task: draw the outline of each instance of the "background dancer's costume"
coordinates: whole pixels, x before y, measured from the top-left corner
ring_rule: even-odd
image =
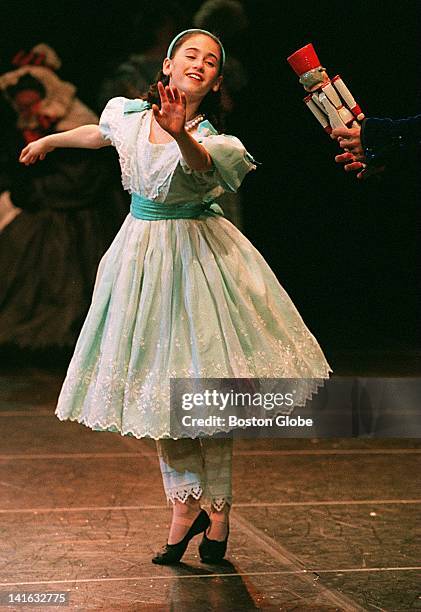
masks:
[[[98,122],[98,117],[76,97],[76,87],[58,77],[50,66],[28,64],[0,75],[0,91],[3,95],[4,106],[0,110],[7,128],[0,147],[0,347],[8,357],[10,348],[18,348],[26,358],[28,350],[59,348],[73,350],[90,303],[98,263],[115,236],[128,211],[113,168],[112,151],[60,150],[35,167],[27,168],[18,163],[17,153],[24,143],[35,141],[43,136]],[[38,91],[39,101],[34,112],[27,114],[16,104],[16,95],[24,93],[32,95]],[[26,57],[21,51],[22,60],[40,60],[45,56],[32,52]],[[59,61],[53,50],[45,45],[35,47]]]
[[[222,490],[215,488],[209,494],[220,506],[230,498],[230,454],[227,440],[171,440],[169,378],[174,377],[230,378],[279,377],[328,378],[330,369],[315,339],[308,330],[290,299],[261,255],[241,232],[220,214],[211,199],[226,191],[237,191],[246,173],[255,168],[254,161],[237,138],[217,133],[207,120],[201,123],[195,136],[210,154],[214,167],[208,172],[192,171],[183,159],[175,140],[165,144],[150,143],[152,112],[147,102],[119,97],[109,101],[100,119],[100,128],[104,137],[111,140],[119,153],[124,187],[133,194],[131,211],[99,266],[91,307],[81,333],[60,395],[56,413],[59,419],[75,420],[95,430],[107,430],[137,437],[150,437],[157,440],[167,499],[184,499],[190,494],[199,497],[208,485],[204,480],[226,478]],[[212,446],[206,474],[201,473],[199,454]],[[216,467],[213,458],[221,455],[221,448],[215,450],[215,443],[222,445],[226,460],[221,459]],[[168,468],[174,453],[178,456],[175,467]]]

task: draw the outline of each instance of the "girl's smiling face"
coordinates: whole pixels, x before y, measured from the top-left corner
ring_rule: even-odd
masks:
[[[175,86],[184,92],[188,98],[193,100],[202,99],[210,90],[217,91],[220,87],[223,78],[219,74],[221,58],[221,52],[219,44],[206,34],[196,34],[187,37],[177,49],[171,59],[165,58],[163,65],[163,72],[170,77],[170,86]]]

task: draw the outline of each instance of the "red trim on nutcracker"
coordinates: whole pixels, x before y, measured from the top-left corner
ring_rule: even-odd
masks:
[[[319,59],[311,42],[298,50],[287,58],[288,62],[298,76],[300,82],[309,94],[303,100],[327,133],[331,133],[332,129],[340,127],[351,127],[355,126],[364,119],[364,115],[347,87],[338,74],[331,80]]]

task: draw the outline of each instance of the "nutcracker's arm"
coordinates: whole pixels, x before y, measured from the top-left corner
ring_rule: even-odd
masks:
[[[329,134],[332,132],[332,128],[330,124],[328,116],[325,111],[323,107],[318,103],[318,99],[313,101],[313,96],[314,95],[310,94],[304,98],[304,102],[322,126],[325,131]]]
[[[350,110],[360,123],[365,117],[365,116],[360,107],[356,102],[351,93],[339,75],[336,75],[331,81],[333,85],[340,95]]]

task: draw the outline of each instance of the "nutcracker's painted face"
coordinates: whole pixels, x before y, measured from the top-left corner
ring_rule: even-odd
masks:
[[[305,73],[300,77],[299,81],[303,86],[306,91],[312,92],[318,89],[321,85],[329,80],[326,70],[321,66]]]
[[[223,78],[220,74],[221,50],[217,42],[209,36],[199,33],[200,34],[187,35],[183,38],[181,44],[176,48],[172,58],[165,58],[163,65],[163,73],[169,77],[169,85],[174,86],[183,91],[190,100],[202,100],[209,91],[218,91]]]

